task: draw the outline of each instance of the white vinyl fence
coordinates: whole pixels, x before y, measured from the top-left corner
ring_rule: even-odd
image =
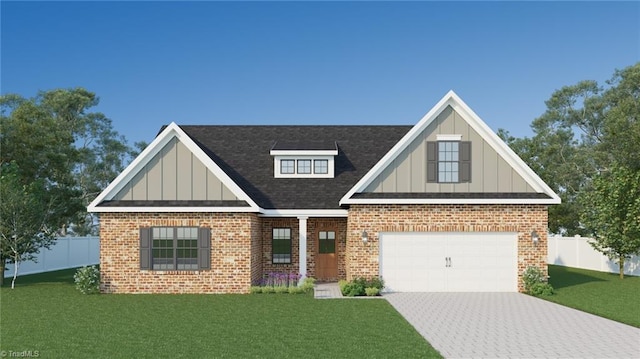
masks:
[[[548,264],[552,264],[598,271],[615,273],[619,273],[619,267],[617,261],[610,260],[604,255],[594,249],[588,242],[592,240],[591,238],[581,237],[569,237],[549,236],[548,241]],[[635,256],[625,262],[624,271],[625,275],[633,275],[640,276],[640,256]]]
[[[84,266],[99,264],[99,254],[100,250],[99,237],[59,237],[50,249],[41,249],[37,257],[37,262],[29,261],[21,262],[18,271],[18,275],[24,275]],[[7,269],[4,274],[5,277],[12,277],[14,272],[14,264],[7,264]]]

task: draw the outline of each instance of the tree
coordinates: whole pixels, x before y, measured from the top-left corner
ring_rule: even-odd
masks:
[[[620,279],[624,278],[624,261],[635,254],[640,254],[640,170],[633,170],[626,166],[617,164],[612,165],[609,171],[600,173],[594,178],[592,189],[583,196],[584,208],[581,219],[585,226],[593,235],[594,241],[590,243],[592,247],[606,255],[612,260],[618,260]]]
[[[590,230],[581,223],[581,213],[585,210],[584,203],[580,198],[591,190],[592,180],[600,173],[607,172],[614,160],[631,169],[640,168],[640,122],[638,118],[640,111],[640,62],[622,70],[616,70],[611,80],[607,81],[608,87],[599,86],[596,81],[583,81],[571,86],[566,86],[554,92],[546,103],[547,109],[543,115],[533,121],[531,125],[535,136],[528,138],[514,138],[502,129],[499,134],[511,147],[562,199],[562,204],[549,208],[549,230],[554,233],[591,235]]]
[[[0,240],[1,273],[4,274],[4,266],[7,261],[14,264],[14,274],[11,287],[14,288],[16,278],[18,274],[20,263],[29,260],[35,260],[35,256],[41,248],[49,248],[55,239],[55,220],[52,215],[55,199],[47,195],[44,180],[37,180],[25,185],[20,178],[17,165],[13,162],[2,165],[2,174],[0,178]]]
[[[128,146],[125,138],[113,129],[112,122],[102,113],[88,111],[99,103],[98,97],[93,93],[81,88],[71,89],[58,89],[39,93],[36,97],[28,99],[12,94],[0,96],[0,169],[2,173],[2,186],[7,196],[23,197],[24,201],[8,203],[7,197],[0,198],[4,210],[8,213],[18,213],[13,206],[25,206],[25,211],[21,216],[6,217],[15,222],[12,226],[2,226],[0,236],[0,266],[4,267],[5,261],[10,260],[18,266],[20,261],[33,259],[35,252],[30,251],[51,245],[51,233],[66,234],[69,228],[75,235],[97,234],[97,218],[86,212],[86,205],[121,172],[131,159],[137,155],[137,150]],[[36,210],[30,206],[38,202],[41,207],[40,220],[32,222],[35,227],[17,226],[25,218],[36,218]],[[31,235],[36,227],[41,231],[35,237]],[[135,144],[139,148],[145,144]],[[18,256],[18,252],[26,254]]]
[[[5,95],[0,98],[2,134],[0,136],[0,144],[3,150],[0,154],[0,164],[15,161],[19,164],[20,175],[25,183],[35,179],[44,179],[48,184],[57,184],[47,189],[48,193],[67,205],[52,215],[58,218],[60,232],[64,234],[69,228],[74,234],[84,235],[97,233],[97,219],[85,210],[88,203],[120,173],[131,159],[137,155],[137,151],[128,146],[125,138],[113,129],[111,120],[101,113],[88,111],[99,103],[98,97],[93,93],[81,88],[74,89],[58,89],[39,93],[35,98],[25,99],[17,95]]]

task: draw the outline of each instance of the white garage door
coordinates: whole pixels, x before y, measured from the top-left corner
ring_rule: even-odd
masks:
[[[380,233],[380,275],[385,279],[386,291],[409,292],[517,292],[517,233],[424,233],[406,232],[404,233]]]

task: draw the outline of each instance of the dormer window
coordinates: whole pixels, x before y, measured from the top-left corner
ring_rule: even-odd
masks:
[[[314,161],[314,173],[317,174],[327,174],[328,172],[328,160],[318,159]]]
[[[284,159],[280,161],[280,172],[283,174],[294,174],[295,172],[295,160],[288,160]]]
[[[279,178],[334,178],[334,159],[338,152],[337,146],[336,142],[322,143],[311,142],[299,143],[276,142],[269,153],[274,157],[274,177]]]

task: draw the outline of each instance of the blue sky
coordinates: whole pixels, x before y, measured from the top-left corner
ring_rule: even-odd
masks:
[[[113,120],[115,129],[132,141],[151,141],[161,125],[174,121],[180,124],[414,124],[451,88],[493,129],[504,128],[519,137],[532,135],[529,123],[544,112],[544,103],[555,89],[589,78],[604,83],[616,68],[623,68],[640,61],[640,2],[400,2],[1,2],[1,92],[33,97],[40,89],[83,87],[96,93],[102,99],[97,109]]]

